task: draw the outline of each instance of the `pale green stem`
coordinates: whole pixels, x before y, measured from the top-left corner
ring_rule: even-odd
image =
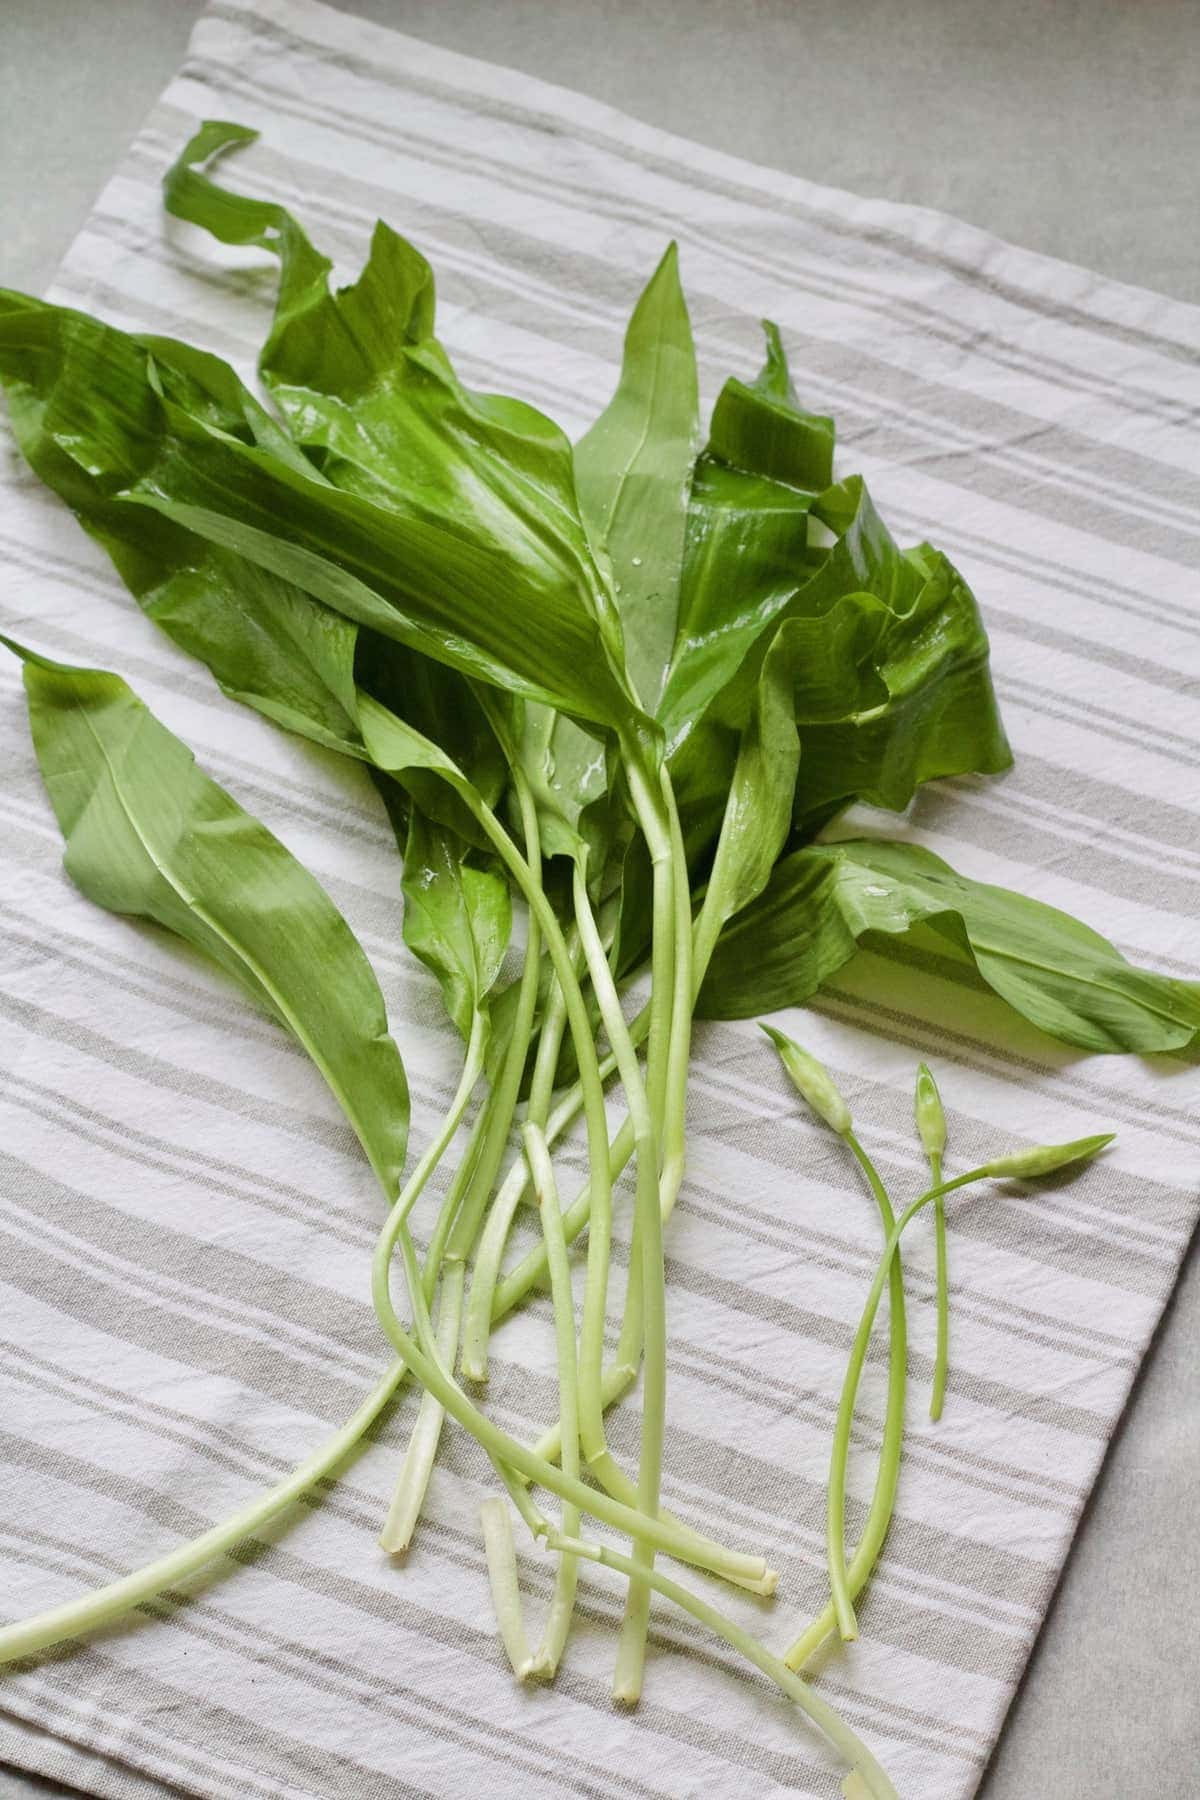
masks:
[[[875,1316],[902,1232],[914,1215],[936,1198],[989,1175],[986,1165],[930,1189],[907,1207],[888,1235],[851,1350],[838,1411],[831,1458],[827,1512],[827,1550],[832,1596],[842,1638],[853,1639],[858,1632],[850,1595],[843,1536],[846,1474],[850,1436],[859,1384]]]
[[[0,1629],[0,1663],[28,1656],[57,1643],[104,1626],[190,1576],[276,1517],[302,1494],[332,1472],[365,1433],[406,1377],[406,1363],[397,1361],[350,1420],[287,1477],[210,1530],[133,1573],[75,1600]],[[392,1212],[412,1206],[454,1135],[480,1071],[482,1041],[473,1033],[474,1053],[470,1046],[456,1095],[440,1131],[425,1152]]]
[[[560,1416],[563,1424],[562,1469],[576,1480],[580,1474],[576,1344],[573,1293],[557,1187],[544,1133],[537,1122],[527,1122],[522,1133],[547,1248],[555,1321],[560,1393]],[[575,1606],[578,1560],[570,1554],[561,1555],[553,1596],[539,1650],[533,1660],[533,1672],[551,1679],[555,1675],[566,1643]],[[569,1536],[578,1536],[581,1518],[579,1507],[565,1501],[562,1510],[562,1531]]]
[[[440,1441],[444,1409],[430,1393],[424,1392],[390,1509],[379,1539],[380,1546],[391,1555],[408,1551],[424,1501]],[[440,1360],[452,1363],[457,1345],[462,1306],[465,1270],[463,1263],[452,1263],[446,1269],[441,1283],[436,1339]]]
[[[424,1394],[380,1541],[385,1549],[395,1552],[407,1549],[420,1512],[438,1446],[443,1415],[434,1397]],[[403,1223],[455,1135],[482,1070],[487,1033],[487,1018],[481,1011],[475,1015],[457,1091],[439,1129],[402,1190],[381,1232],[381,1239]],[[453,1317],[453,1335],[450,1341],[451,1357],[457,1340],[458,1315],[461,1310],[462,1279],[453,1284],[449,1299],[443,1294],[442,1317],[448,1330]],[[425,1274],[419,1284],[423,1304],[427,1306],[439,1266],[429,1255]]]
[[[650,1518],[571,1477],[509,1435],[479,1411],[435,1356],[428,1355],[401,1323],[390,1300],[389,1279],[393,1251],[399,1239],[410,1284],[414,1279],[405,1245],[404,1221],[393,1216],[373,1258],[372,1285],[376,1311],[385,1333],[423,1385],[432,1390],[449,1414],[468,1430],[502,1472],[506,1468],[580,1506],[582,1511],[633,1537],[644,1538],[668,1554],[720,1574],[761,1579],[766,1572],[764,1560],[718,1549],[709,1550],[703,1543],[660,1519]],[[419,1332],[426,1328],[419,1293],[412,1297]],[[545,1521],[535,1529],[544,1536]]]
[[[928,1415],[933,1422],[938,1422],[942,1416],[948,1368],[949,1310],[948,1292],[947,1233],[944,1196],[939,1195],[935,1203],[936,1289],[936,1342],[934,1371]],[[942,1182],[942,1159],[939,1152],[931,1152],[928,1157],[932,1182],[936,1186]]]
[[[481,1148],[489,1129],[495,1096],[491,1089],[483,1101],[472,1126],[466,1148],[452,1179],[438,1214],[426,1253],[423,1281],[427,1301],[432,1302],[444,1259],[447,1244],[479,1157]]]
[[[502,1496],[492,1496],[482,1502],[480,1512],[493,1605],[502,1641],[518,1680],[525,1680],[534,1670],[524,1624],[510,1514],[507,1502]]]
[[[597,985],[604,1024],[618,1061],[637,1144],[637,1179],[631,1269],[636,1264],[641,1276],[638,1294],[644,1367],[642,1426],[637,1491],[639,1510],[653,1517],[659,1511],[666,1396],[665,1284],[659,1146],[664,1141],[676,977],[674,869],[669,825],[664,822],[662,801],[655,805],[635,766],[629,773],[631,795],[651,855],[653,887],[652,982],[648,1091],[643,1087],[635,1049],[628,1045],[628,1076],[609,1014],[624,1028],[614,991],[608,1009]],[[637,1704],[642,1689],[651,1589],[644,1580],[630,1582],[618,1645],[613,1694],[623,1704]],[[653,1550],[644,1543],[634,1543],[632,1561],[639,1570],[653,1568]],[[603,1368],[595,1371],[595,1400],[603,1423],[602,1386]],[[684,991],[680,998],[687,1006],[691,994]]]
[[[331,1474],[362,1438],[397,1389],[406,1372],[404,1361],[397,1361],[345,1425],[279,1483],[205,1533],[129,1575],[76,1599],[0,1629],[0,1665],[31,1656],[53,1645],[107,1625],[166,1590],[185,1582],[204,1566],[268,1524],[310,1488]]]
[[[541,933],[537,913],[529,911],[524,961],[513,1025],[496,1089],[490,1123],[482,1144],[469,1189],[446,1249],[446,1260],[465,1262],[475,1245],[486,1208],[510,1136],[536,1015],[540,971]],[[526,844],[525,865],[530,883],[541,891],[540,851],[536,810],[526,787],[517,789]]]
[[[629,1558],[600,1544],[568,1539],[552,1530],[547,1541],[551,1548],[570,1549],[574,1554],[630,1577],[636,1576],[702,1623],[769,1677],[810,1719],[865,1784],[861,1790],[876,1800],[899,1800],[896,1791],[879,1763],[850,1726],[808,1685],[754,1637],[690,1591],[657,1570],[644,1571]]]
[[[533,1290],[545,1288],[547,1281],[547,1265],[544,1243],[533,1247],[497,1284],[492,1309],[492,1318],[494,1323],[516,1308]],[[634,1148],[633,1123],[626,1117],[607,1151],[605,1178],[609,1190],[632,1156]],[[593,1203],[594,1177],[590,1179],[563,1213],[564,1231],[568,1243],[573,1242],[589,1222]]]
[[[898,1253],[891,1261],[889,1273],[889,1321],[890,1335],[888,1387],[881,1454],[872,1499],[862,1537],[846,1571],[847,1602],[852,1605],[867,1581],[881,1551],[892,1517],[901,1459],[907,1388],[907,1332],[903,1272]],[[832,1631],[840,1630],[842,1621],[834,1604],[829,1604],[787,1651],[784,1661],[798,1670]],[[845,1139],[863,1170],[876,1202],[886,1241],[895,1223],[892,1205],[872,1161],[852,1131]],[[828,1528],[844,1532],[844,1518]]]
[[[486,1381],[494,1296],[510,1228],[527,1186],[527,1165],[524,1157],[515,1158],[488,1212],[475,1256],[463,1335],[462,1368],[465,1375],[476,1381]],[[566,1006],[560,987],[555,982],[542,1023],[527,1116],[546,1126],[550,1094],[566,1025]]]

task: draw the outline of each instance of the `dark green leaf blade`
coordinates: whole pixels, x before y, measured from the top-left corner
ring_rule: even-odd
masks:
[[[383,999],[371,967],[349,928],[320,885],[271,834],[198,768],[190,751],[156,719],[120,678],[108,672],[60,666],[3,639],[23,659],[32,734],[42,775],[66,843],[65,867],[86,896],[111,911],[148,918],[189,941],[217,962],[296,1037],[321,1072],[354,1129],[388,1197],[397,1193],[406,1151],[409,1109],[403,1064],[388,1030]]]
[[[696,463],[690,491],[678,618],[669,675],[658,711],[674,747],[726,686],[747,653],[810,574],[808,517],[814,499],[832,481],[833,421],[804,412],[795,399],[778,331],[767,325],[768,362],[754,384],[727,380],[714,408],[708,443]],[[753,676],[746,687],[746,705],[753,690]]]
[[[553,630],[555,610],[581,613],[593,636],[592,686],[608,690],[608,710],[568,705],[582,717],[612,723],[627,702],[619,621],[594,559],[577,503],[570,445],[554,423],[532,407],[509,397],[474,393],[459,382],[434,332],[435,297],[432,271],[417,250],[380,221],[376,226],[367,263],[356,283],[333,294],[328,288],[329,265],[286,209],[223,189],[200,170],[216,156],[253,138],[243,128],[213,121],[201,127],[167,175],[164,186],[168,208],[227,242],[257,244],[280,256],[281,278],[275,319],[259,367],[298,444],[339,489],[462,539],[491,566],[490,606],[520,610],[523,598],[542,608],[554,597],[546,624]],[[429,572],[436,583],[436,556]]]
[[[794,716],[795,646],[791,625],[781,626],[763,664],[752,712],[741,739],[696,934],[695,959],[697,971],[704,971],[724,925],[755,899],[766,885],[789,835],[801,748]]]
[[[468,859],[469,846],[453,832],[427,819],[416,807],[411,812],[403,856],[404,938],[410,949],[437,977],[449,1016],[466,1041],[477,1016],[483,1011],[501,968],[510,937],[512,918],[508,884],[493,862],[478,866]]]
[[[1107,940],[1061,911],[1020,894],[962,877],[931,852],[914,845],[864,839],[808,847],[780,861],[764,893],[726,928],[709,969],[698,1010],[710,1017],[742,1017],[805,1001],[853,955],[865,933],[902,934],[924,922],[931,922],[970,955],[982,979],[1019,1013],[1058,1040],[1092,1051],[1149,1053],[1182,1050],[1200,1038],[1200,984],[1176,980],[1131,966]]]
[[[635,689],[648,712],[656,709],[675,639],[689,491],[698,438],[698,376],[689,316],[679,281],[677,250],[672,242],[636,304],[626,335],[621,376],[611,402],[575,446],[574,465],[580,508],[593,546],[610,560],[623,630],[627,661]]]

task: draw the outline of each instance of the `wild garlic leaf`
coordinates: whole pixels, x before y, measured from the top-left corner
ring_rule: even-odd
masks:
[[[33,739],[43,779],[66,843],[65,868],[86,896],[111,911],[152,919],[208,954],[291,1032],[319,1069],[354,1129],[387,1196],[396,1196],[404,1162],[410,1111],[401,1056],[388,1033],[383,997],[362,949],[324,890],[281,843],[198,768],[191,753],[113,673],[62,666],[4,639],[22,659]]]
[[[856,476],[812,498],[809,515],[839,534],[828,550],[809,549],[797,580],[769,615],[757,622],[735,665],[722,667],[720,684],[712,688],[704,703],[711,716],[740,729],[748,713],[762,661],[774,638],[775,628],[786,619],[823,620],[841,601],[862,593],[876,600],[898,618],[906,617],[917,599],[925,575],[900,550],[879,515],[861,478]]]
[[[1200,1037],[1200,986],[1135,968],[1101,935],[1056,909],[1018,893],[962,877],[931,852],[912,844],[862,839],[807,847],[781,861],[760,897],[727,926],[710,966],[698,1009],[708,1017],[741,1017],[804,1002],[853,955],[862,937],[871,932],[896,936],[928,921],[971,958],[984,981],[1025,1018],[1059,1040],[1092,1051],[1149,1053],[1185,1049]]]
[[[623,629],[627,661],[635,690],[648,712],[656,710],[675,638],[689,492],[699,433],[696,358],[686,303],[679,282],[677,248],[672,242],[636,304],[626,333],[621,374],[611,402],[574,448],[575,479],[582,515],[594,548],[609,560]]]
[[[410,552],[419,545],[436,602],[439,564],[453,582],[439,597],[457,594],[461,635],[488,639],[494,652],[500,618],[522,616],[525,633],[538,636],[546,667],[524,691],[581,717],[609,725],[622,722],[629,709],[619,622],[578,512],[569,442],[551,420],[517,399],[474,393],[460,383],[434,334],[434,280],[424,257],[382,222],[376,226],[367,263],[355,284],[331,294],[328,265],[285,209],[223,190],[198,169],[225,149],[251,140],[243,128],[209,121],[185,148],[164,184],[168,208],[227,242],[259,244],[281,257],[281,280],[275,320],[259,368],[297,443],[341,493],[405,523]],[[555,690],[555,629],[592,663],[558,667],[559,689]],[[512,674],[531,676],[537,659],[508,639]],[[490,670],[475,665],[467,671],[506,686],[500,656]]]
[[[470,847],[453,832],[427,819],[416,807],[411,812],[403,854],[404,940],[437,977],[448,1014],[466,1041],[476,1017],[484,1008],[501,969],[511,933],[512,917],[509,885],[493,859],[478,864],[471,859]]]
[[[900,613],[871,594],[849,594],[821,617],[788,619],[796,677],[792,703],[805,759],[796,791],[796,825],[809,831],[852,800],[901,811],[924,780],[966,772],[996,773],[1010,766],[1012,758],[991,687],[988,640],[974,597],[950,562],[926,545],[905,559],[924,577],[909,607]]]
[[[753,900],[765,886],[789,836],[801,748],[794,715],[795,662],[797,649],[792,624],[781,626],[763,664],[751,716],[742,734],[698,926],[695,957],[697,971],[705,969],[723,926]]]
[[[802,411],[792,390],[784,352],[776,327],[767,324],[767,363],[754,384],[729,379],[715,403],[707,445],[697,460],[690,491],[678,618],[669,674],[658,712],[674,748],[720,693],[752,645],[808,576],[808,517],[813,498],[832,481],[833,421]]]
[[[162,395],[154,355],[137,340],[61,307],[12,305],[0,294],[0,383],[46,400],[41,429],[56,453],[95,478],[107,498],[109,522],[119,513],[127,541],[162,519],[291,583],[343,615],[464,671],[608,725],[629,725],[635,712],[610,661],[586,590],[587,578],[554,541],[514,514],[511,532],[465,503],[442,516],[364,500],[265,448],[242,441]]]

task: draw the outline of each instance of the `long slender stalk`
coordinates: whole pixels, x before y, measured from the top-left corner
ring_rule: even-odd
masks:
[[[939,1195],[935,1202],[936,1292],[936,1342],[934,1372],[929,1405],[929,1416],[934,1423],[942,1417],[948,1370],[949,1311],[948,1282],[947,1231],[944,1196]],[[936,1186],[942,1182],[942,1158],[939,1152],[931,1151],[928,1156],[932,1183]]]
[[[675,884],[670,829],[664,822],[662,805],[653,807],[636,768],[630,770],[631,794],[651,856],[653,888],[652,984],[648,1088],[637,1094],[629,1083],[641,1080],[635,1053],[630,1045],[631,1075],[620,1065],[637,1146],[638,1166],[633,1266],[638,1268],[644,1372],[641,1445],[637,1489],[638,1509],[653,1517],[659,1510],[666,1399],[665,1281],[662,1226],[659,1148],[665,1137],[677,973]],[[635,1705],[641,1696],[651,1588],[644,1580],[631,1580],[619,1639],[613,1690],[616,1700]],[[632,1561],[639,1570],[653,1567],[653,1549],[644,1543],[634,1543]],[[601,997],[601,1011],[615,1052],[621,1056]],[[597,1371],[596,1396],[602,1422],[602,1369]],[[685,1005],[690,1003],[690,991],[679,995]],[[652,1179],[645,1162],[652,1155]]]
[[[534,1290],[544,1288],[549,1277],[544,1244],[536,1245],[497,1282],[492,1309],[492,1322],[497,1322],[513,1310]],[[587,1182],[563,1213],[564,1233],[569,1244],[578,1237],[591,1218],[596,1181],[594,1168]],[[631,1120],[627,1117],[615,1135],[608,1151],[604,1178],[610,1188],[630,1160],[634,1150],[634,1132]]]
[[[379,1540],[384,1549],[394,1553],[407,1550],[422,1506],[439,1441],[443,1414],[435,1398],[425,1392],[401,1470],[393,1500]],[[441,1125],[397,1199],[380,1236],[386,1236],[396,1222],[403,1223],[456,1134],[482,1070],[487,1033],[487,1018],[482,1012],[476,1012],[457,1089]],[[459,1278],[442,1297],[442,1318],[448,1330],[453,1320],[450,1354],[457,1341],[458,1318],[461,1307],[462,1284]],[[433,1285],[423,1277],[420,1284],[422,1301],[427,1305]],[[436,1279],[437,1265],[429,1255],[426,1265]]]
[[[890,1231],[855,1336],[843,1384],[831,1456],[827,1516],[827,1549],[831,1591],[842,1637],[852,1639],[858,1634],[850,1592],[843,1533],[846,1474],[850,1436],[859,1384],[875,1316],[903,1230],[916,1213],[936,1198],[988,1176],[991,1168],[986,1165],[929,1189],[905,1209]],[[793,1656],[796,1645],[787,1654]]]
[[[859,1595],[875,1564],[891,1522],[900,1467],[907,1389],[907,1329],[903,1274],[900,1255],[893,1256],[889,1271],[889,1318],[890,1338],[888,1386],[882,1446],[874,1490],[863,1534],[846,1571],[846,1588],[849,1605]],[[829,1604],[787,1651],[784,1659],[790,1667],[799,1669],[833,1630],[841,1630],[842,1620],[834,1604]],[[886,1240],[896,1224],[892,1205],[872,1160],[852,1131],[845,1138],[865,1175],[877,1205]],[[828,1529],[844,1528],[843,1520]]]
[[[526,1158],[517,1157],[489,1209],[474,1260],[463,1335],[462,1366],[464,1374],[476,1381],[486,1380],[493,1302],[505,1245],[529,1178]],[[543,1019],[531,1087],[528,1116],[541,1125],[546,1125],[551,1091],[567,1020],[565,998],[555,982]]]
[[[405,1362],[397,1360],[349,1420],[285,1478],[205,1533],[128,1575],[78,1598],[0,1629],[0,1665],[31,1656],[55,1644],[102,1627],[189,1578],[219,1556],[269,1523],[316,1483],[332,1473],[364,1436],[398,1388],[406,1372]]]
[[[391,1300],[389,1282],[393,1250],[404,1232],[404,1221],[394,1215],[376,1247],[372,1275],[373,1298],[383,1330],[420,1381],[433,1391],[448,1413],[474,1436],[495,1463],[543,1486],[626,1535],[649,1540],[657,1549],[718,1574],[762,1580],[767,1571],[763,1559],[712,1547],[663,1520],[650,1518],[569,1476],[505,1432],[478,1410],[451,1375],[415,1341],[399,1320]],[[419,1298],[414,1297],[414,1313],[419,1312]],[[544,1522],[537,1529],[544,1536]]]
[[[444,1197],[427,1247],[423,1280],[427,1302],[432,1302],[441,1271],[448,1242],[476,1166],[481,1148],[489,1129],[495,1094],[490,1090],[482,1102],[471,1128],[467,1144]]]
[[[498,1628],[515,1675],[523,1681],[535,1670],[525,1630],[509,1508],[503,1496],[496,1495],[483,1500],[480,1509],[489,1579]]]
[[[576,1346],[573,1293],[556,1182],[544,1132],[536,1121],[525,1123],[523,1138],[547,1248],[554,1309],[559,1374],[560,1412],[563,1427],[562,1469],[577,1480],[580,1474]],[[533,1659],[533,1672],[548,1678],[555,1676],[567,1639],[575,1604],[578,1568],[577,1559],[570,1553],[561,1554],[554,1592],[539,1649]],[[562,1511],[562,1532],[568,1536],[578,1536],[581,1519],[579,1506],[564,1500]]]
[[[417,1419],[412,1431],[391,1505],[379,1538],[380,1547],[391,1554],[402,1554],[408,1550],[424,1501],[440,1441],[444,1410],[434,1396],[425,1391],[422,1395]],[[462,1262],[447,1266],[442,1280],[436,1334],[438,1350],[443,1361],[452,1361],[457,1346],[462,1306],[465,1270]]]
[[[466,1261],[474,1246],[512,1128],[522,1075],[526,1064],[536,1012],[540,974],[541,930],[538,915],[530,910],[524,959],[512,1031],[496,1086],[495,1103],[466,1198],[447,1245],[447,1262]],[[536,810],[525,786],[518,791],[525,842],[525,865],[531,883],[541,888],[540,851]]]
[[[754,1637],[695,1594],[657,1570],[644,1571],[628,1557],[599,1544],[570,1539],[552,1530],[547,1540],[550,1548],[569,1549],[576,1555],[631,1577],[635,1575],[712,1630],[763,1672],[812,1720],[861,1780],[859,1792],[871,1796],[871,1800],[898,1800],[895,1788],[869,1749],[829,1704]]]

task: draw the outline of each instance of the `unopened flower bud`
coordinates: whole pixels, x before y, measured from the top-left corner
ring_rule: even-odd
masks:
[[[915,1093],[915,1115],[918,1132],[927,1157],[940,1157],[944,1151],[946,1142],[946,1121],[937,1085],[926,1064],[919,1064]]]
[[[797,1090],[815,1112],[840,1135],[845,1136],[852,1130],[852,1120],[848,1107],[825,1067],[794,1041],[771,1026],[761,1022],[761,1027],[775,1045],[785,1069]]]
[[[994,1159],[985,1166],[987,1176],[1028,1179],[1052,1173],[1069,1165],[1090,1159],[1114,1140],[1115,1133],[1105,1133],[1079,1139],[1064,1144],[1040,1146]]]

